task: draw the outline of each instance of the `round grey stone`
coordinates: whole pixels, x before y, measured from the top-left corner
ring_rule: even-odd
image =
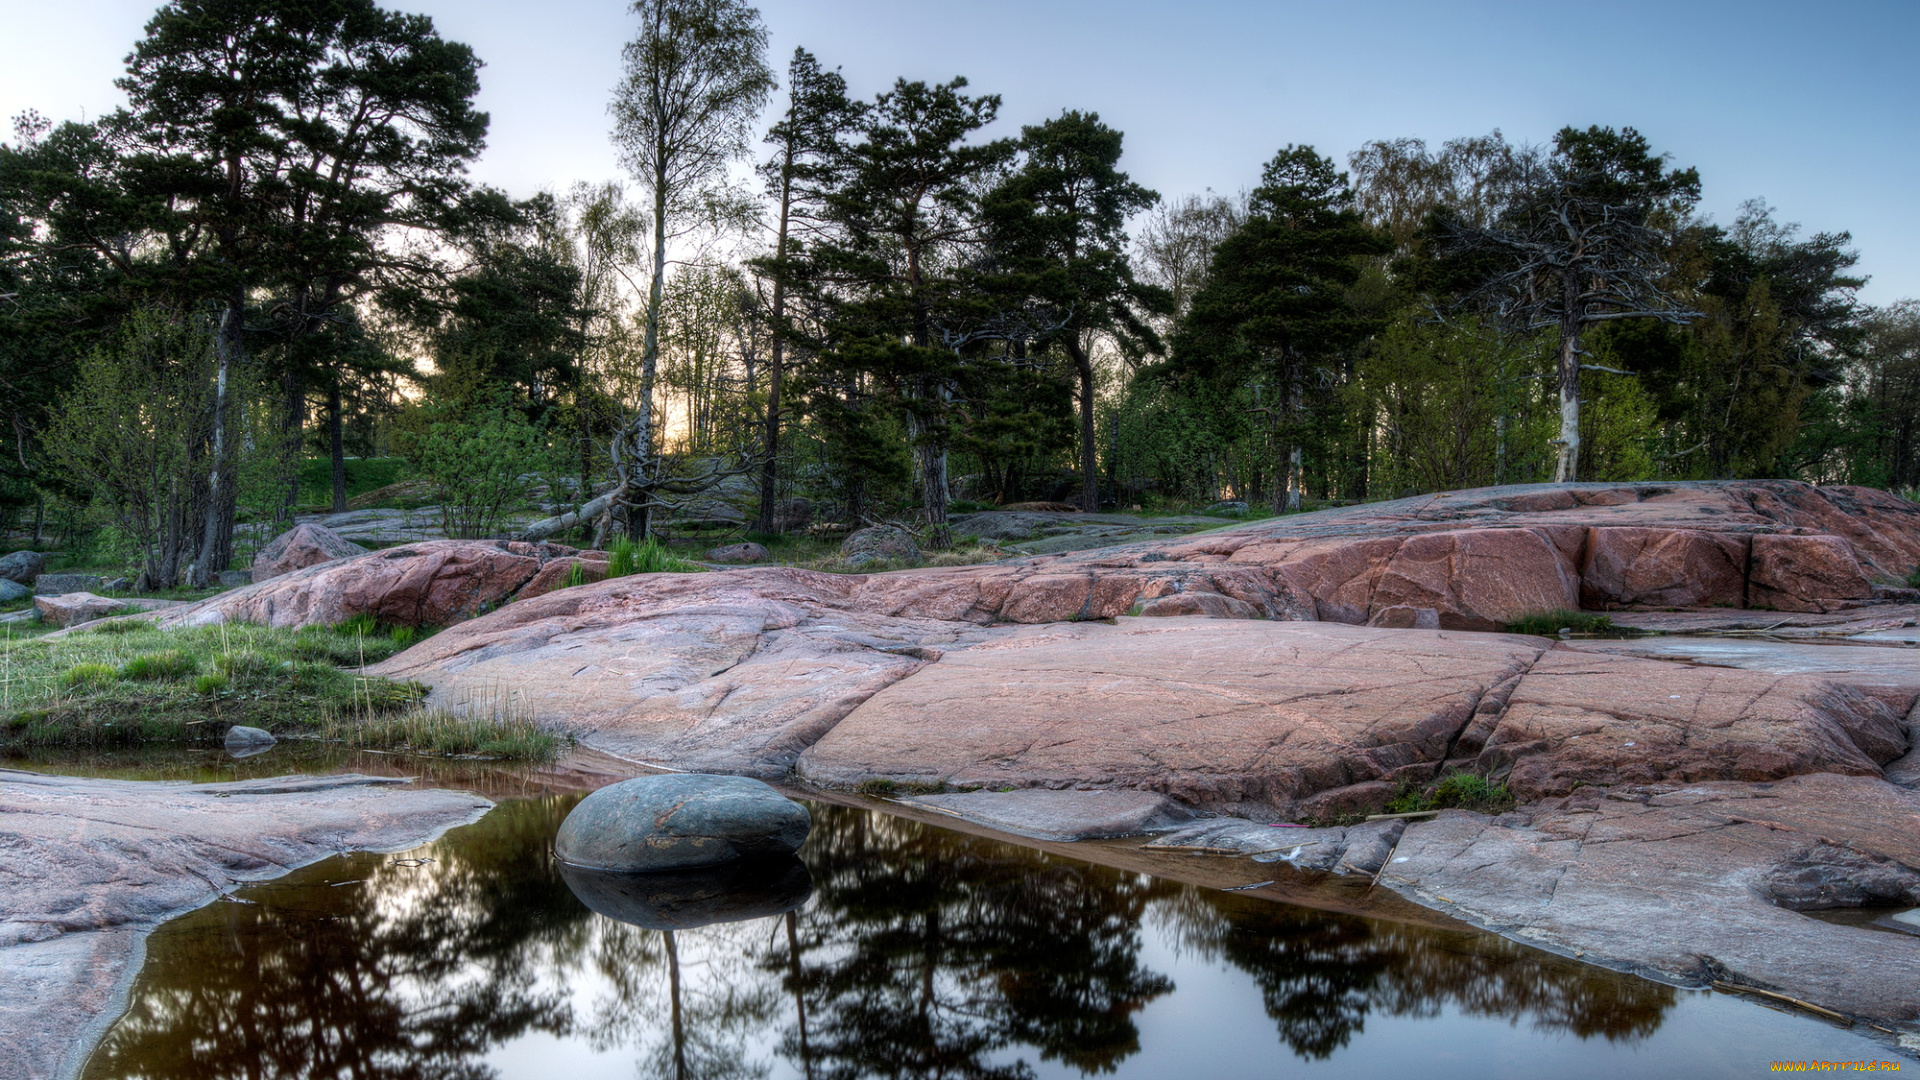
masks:
[[[261,750],[276,744],[277,738],[266,730],[255,727],[236,725],[227,731],[224,741],[225,747],[230,751],[253,750]]]
[[[30,585],[44,570],[47,559],[44,554],[32,551],[18,551],[0,557],[0,579],[23,585]]]
[[[694,774],[675,774],[635,778],[598,790],[576,805],[555,835],[554,849],[559,859],[575,866],[618,872],[647,872],[715,865],[746,856],[790,854],[806,839],[811,823],[807,810],[761,781],[743,777]]]
[[[5,578],[0,578],[0,603],[8,603],[32,597],[32,590],[26,586]]]

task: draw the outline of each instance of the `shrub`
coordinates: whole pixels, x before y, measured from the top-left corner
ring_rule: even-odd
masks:
[[[1907,587],[1920,589],[1920,566],[1917,566],[1909,575],[1907,579]]]
[[[1407,813],[1450,808],[1466,809],[1487,813],[1495,813],[1511,807],[1515,800],[1506,785],[1492,783],[1479,774],[1457,771],[1448,774],[1429,787],[1410,781],[1402,781],[1388,805],[1388,812]]]
[[[198,659],[179,649],[166,649],[134,658],[122,666],[120,674],[127,679],[138,681],[175,681],[184,679],[199,673],[200,663]]]
[[[441,508],[442,527],[448,537],[473,539],[495,535],[505,514],[530,504],[533,491],[553,459],[542,432],[515,408],[502,401],[469,406],[463,413],[450,404],[429,404],[396,434],[396,439]]]

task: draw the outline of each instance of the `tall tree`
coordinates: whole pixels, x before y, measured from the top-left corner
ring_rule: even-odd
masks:
[[[1378,321],[1358,308],[1349,292],[1362,273],[1362,258],[1389,252],[1390,240],[1367,225],[1353,206],[1346,176],[1309,146],[1287,146],[1266,165],[1260,186],[1251,195],[1247,222],[1218,245],[1206,283],[1196,294],[1174,342],[1174,369],[1233,382],[1258,384],[1264,392],[1256,408],[1267,418],[1277,455],[1270,495],[1275,512],[1300,509],[1303,490],[1302,452],[1307,383],[1316,369],[1335,365],[1342,354],[1378,328]]]
[[[1561,129],[1548,156],[1525,160],[1517,197],[1497,221],[1483,228],[1455,220],[1450,227],[1450,250],[1457,256],[1494,260],[1492,270],[1475,291],[1508,325],[1527,333],[1549,328],[1558,332],[1557,386],[1561,411],[1555,481],[1578,480],[1581,439],[1581,372],[1598,366],[1584,363],[1583,336],[1593,327],[1621,320],[1650,319],[1685,324],[1698,316],[1666,288],[1675,234],[1700,196],[1696,170],[1671,169],[1636,130],[1597,127]]]
[[[765,59],[767,34],[756,9],[738,0],[635,0],[640,32],[624,49],[624,75],[613,100],[614,136],[622,161],[651,205],[651,260],[642,345],[639,395],[631,418],[615,440],[612,454],[618,481],[611,502],[624,512],[627,531],[635,540],[647,536],[653,504],[652,487],[661,478],[652,397],[657,376],[662,305],[669,243],[697,227],[740,214],[740,201],[729,180],[728,167],[748,153],[752,126],[775,83]]]
[[[947,467],[954,385],[964,346],[975,334],[963,324],[981,315],[980,296],[969,285],[968,265],[978,258],[985,241],[979,197],[1015,150],[1012,140],[969,143],[970,136],[994,121],[1001,101],[997,95],[968,96],[965,78],[937,85],[903,79],[875,99],[858,142],[845,148],[837,184],[827,195],[823,215],[831,229],[789,273],[824,311],[834,362],[847,372],[866,373],[887,385],[900,398],[913,447],[919,491],[933,547],[949,547]]]
[[[1096,447],[1093,337],[1104,334],[1131,355],[1161,352],[1160,338],[1147,319],[1171,313],[1174,299],[1167,290],[1136,280],[1128,255],[1124,226],[1128,217],[1157,203],[1159,195],[1133,181],[1116,167],[1122,152],[1122,133],[1101,123],[1097,114],[1069,110],[1053,120],[1023,129],[1020,147],[1024,155],[1023,165],[992,192],[986,201],[996,252],[1009,270],[1029,276],[1031,291],[1060,312],[1058,330],[1049,335],[1071,358],[1077,375],[1082,508],[1090,512],[1100,509]]]
[[[760,170],[775,208],[774,248],[769,258],[756,265],[771,278],[770,313],[773,329],[767,377],[762,468],[756,528],[763,532],[777,531],[776,500],[788,354],[788,260],[794,249],[819,224],[824,194],[840,161],[841,139],[858,125],[864,106],[847,96],[845,79],[836,71],[825,71],[811,53],[797,47],[788,67],[788,106],[764,139],[774,150]]]

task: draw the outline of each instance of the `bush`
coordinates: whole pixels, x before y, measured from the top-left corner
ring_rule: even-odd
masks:
[[[1506,785],[1492,783],[1479,774],[1457,771],[1448,774],[1429,787],[1410,781],[1402,782],[1386,809],[1393,813],[1408,813],[1451,808],[1465,809],[1486,813],[1496,813],[1511,807],[1515,800]]]
[[[448,537],[471,539],[495,536],[506,513],[529,506],[532,492],[553,460],[541,431],[511,406],[496,402],[474,406],[462,415],[445,405],[426,405],[395,437],[440,507],[442,526]]]
[[[1909,575],[1907,579],[1907,587],[1920,589],[1920,566],[1917,566]]]

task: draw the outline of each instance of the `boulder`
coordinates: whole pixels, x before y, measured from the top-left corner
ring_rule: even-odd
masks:
[[[786,532],[805,529],[812,523],[815,511],[812,502],[802,497],[794,497],[776,503],[773,527],[775,532]]]
[[[759,563],[767,560],[770,554],[764,546],[753,542],[744,542],[712,548],[706,554],[706,559],[711,562],[730,563]]]
[[[745,777],[690,774],[639,777],[597,790],[573,808],[555,836],[554,851],[562,862],[586,869],[624,873],[678,870],[715,865],[750,856],[792,855],[806,838],[812,821],[806,809],[760,781]]]
[[[26,585],[20,584],[8,579],[0,578],[0,604],[10,603],[29,598],[33,595],[33,590]]]
[[[125,600],[104,597],[88,592],[68,592],[55,595],[43,595],[35,598],[35,608],[42,622],[64,628],[115,614],[128,606]]]
[[[34,596],[56,596],[69,593],[88,592],[96,592],[105,588],[104,579],[98,575],[80,574],[43,574],[38,576],[34,582]]]
[[[276,744],[278,740],[269,732],[260,728],[242,725],[236,725],[228,729],[224,737],[224,746],[229,752],[245,753],[262,751]]]
[[[44,554],[31,551],[16,551],[0,557],[0,579],[23,585],[31,585],[38,576],[44,572],[47,559]]]
[[[1837,536],[1762,535],[1753,537],[1747,606],[1787,611],[1822,612],[1838,610],[1850,602],[1872,598],[1873,586],[1849,542]]]
[[[130,579],[123,576],[109,580],[103,586],[103,591],[110,592],[126,592],[133,588],[134,582]]]
[[[737,859],[718,866],[647,873],[616,873],[588,869],[561,862],[561,877],[581,903],[597,914],[650,930],[675,931],[779,915],[802,906],[812,894],[812,877],[798,857],[784,856]]]
[[[853,531],[842,543],[840,553],[850,561],[856,557],[865,556],[871,559],[906,561],[917,561],[922,554],[911,534],[904,530],[893,526],[873,526]]]
[[[309,523],[299,525],[271,541],[256,555],[251,572],[251,582],[258,583],[307,567],[364,554],[369,550],[347,539],[324,525]]]
[[[217,579],[219,586],[228,589],[242,587],[251,584],[255,580],[251,571],[242,571],[226,570],[219,572]]]
[[[1248,504],[1244,501],[1231,500],[1213,503],[1199,512],[1205,515],[1236,517],[1245,517],[1249,512]]]

